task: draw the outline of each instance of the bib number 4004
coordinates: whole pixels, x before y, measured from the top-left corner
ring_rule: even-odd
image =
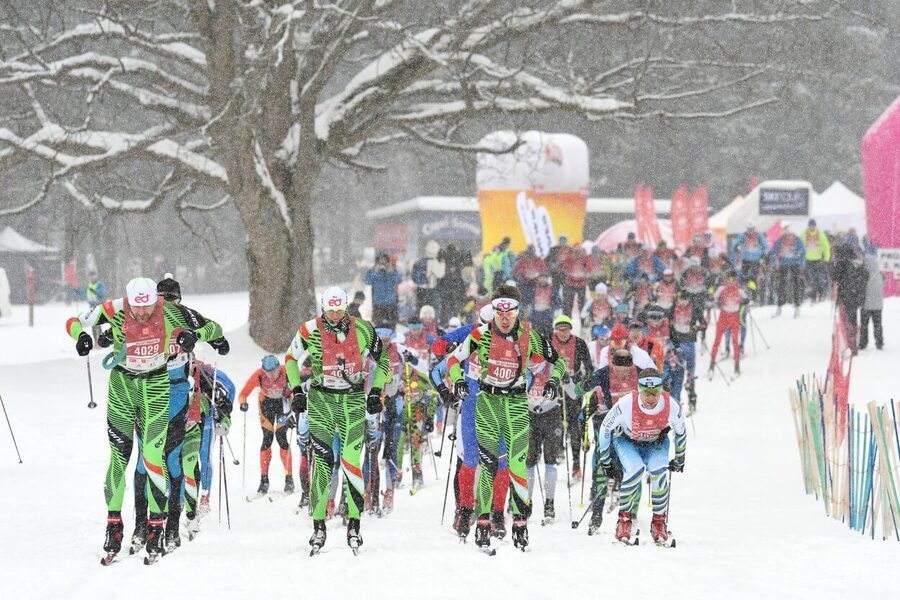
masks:
[[[513,378],[515,374],[514,369],[510,367],[495,367],[493,371],[493,375],[496,379],[504,381],[509,380]]]

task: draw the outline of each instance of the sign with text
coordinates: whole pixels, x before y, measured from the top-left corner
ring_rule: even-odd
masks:
[[[893,273],[895,277],[900,277],[900,249],[882,249],[877,250],[878,261],[879,265],[879,270],[883,272],[889,272]]]
[[[765,216],[806,216],[809,212],[809,189],[805,188],[789,189],[759,188],[759,214]]]

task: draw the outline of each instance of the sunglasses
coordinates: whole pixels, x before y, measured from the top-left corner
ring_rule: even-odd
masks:
[[[638,380],[638,385],[643,388],[650,388],[661,387],[663,383],[662,378],[657,376],[652,376],[648,377],[645,377]]]
[[[656,396],[660,395],[663,390],[663,386],[662,385],[650,387],[639,385],[639,390],[643,393]]]

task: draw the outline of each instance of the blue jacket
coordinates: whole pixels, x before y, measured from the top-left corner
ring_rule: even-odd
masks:
[[[752,262],[759,262],[763,256],[768,253],[768,244],[765,236],[756,231],[758,246],[753,248],[748,248],[746,243],[747,239],[747,235],[745,231],[738,236],[735,248],[736,252],[739,248],[741,252],[741,257],[743,261]]]
[[[626,276],[632,282],[640,278],[642,274],[639,269],[640,257],[636,257],[628,263],[626,270]],[[655,277],[651,277],[650,281],[652,282],[661,277],[666,267],[665,263],[656,255],[651,255]]]
[[[798,236],[793,236],[795,243],[793,251],[786,254],[782,254],[782,245],[784,238],[783,234],[775,243],[770,254],[770,259],[776,261],[776,266],[799,266],[805,268],[806,262],[806,251],[802,242]]]
[[[372,286],[372,300],[373,304],[379,306],[390,305],[394,305],[398,303],[397,286],[402,282],[403,278],[401,274],[395,270],[378,271],[373,268],[368,271],[365,279],[365,283]]]

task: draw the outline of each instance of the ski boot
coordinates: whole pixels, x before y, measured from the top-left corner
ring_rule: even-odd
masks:
[[[301,495],[301,498],[298,506],[302,508],[308,506],[310,502],[309,496],[308,492],[304,491],[303,491]]]
[[[145,547],[148,555],[144,558],[144,565],[150,565],[155,563],[164,551],[165,536],[164,527],[165,519],[161,516],[151,517],[148,521],[147,535]]]
[[[736,377],[740,375],[741,373],[740,369],[740,365],[737,361],[734,366],[734,376]]]
[[[544,506],[544,522],[548,524],[554,522],[555,516],[554,499],[546,499]]]
[[[392,488],[384,491],[384,494],[382,503],[383,513],[387,514],[393,511],[393,494],[394,490]]]
[[[423,488],[424,486],[424,479],[421,467],[422,466],[418,465],[413,467],[412,471],[412,475],[411,494]]]
[[[529,543],[527,525],[527,520],[517,516],[513,521],[512,530],[512,538],[514,545],[514,547],[524,552]]]
[[[619,511],[618,516],[618,520],[615,533],[616,540],[627,545],[638,545],[637,535],[632,542],[632,536],[633,514],[626,511]]]
[[[669,533],[667,530],[667,516],[664,512],[663,514],[654,514],[651,523],[651,535],[653,540],[657,545],[666,546],[670,544],[669,539]]]
[[[457,533],[461,541],[465,541],[470,531],[471,518],[473,513],[473,509],[468,507],[462,507],[457,512],[454,522],[453,528]]]
[[[587,532],[589,536],[593,536],[599,529],[602,523],[603,519],[603,511],[602,506],[598,509],[593,510],[589,524]]]
[[[124,527],[120,513],[109,513],[107,520],[107,525],[104,544],[103,548],[107,555],[101,559],[101,565],[107,566],[113,562],[116,556],[121,549],[121,545],[124,535]]]
[[[505,517],[502,511],[493,511],[491,515],[491,521],[492,535],[499,539],[504,539],[506,534],[505,521]]]
[[[309,541],[310,547],[311,545],[310,556],[320,553],[319,552],[324,545],[327,538],[325,520],[314,520],[313,523],[314,527],[314,531]]]
[[[201,518],[210,512],[209,492],[205,492],[207,493],[202,494],[200,498],[198,513],[198,519]]]
[[[129,555],[132,555],[140,551],[145,545],[147,533],[147,523],[146,519],[141,519],[136,522],[135,528],[130,542]]]
[[[196,514],[192,517],[191,515],[187,515],[186,529],[189,541],[193,541],[199,532],[200,531],[199,520],[198,516]]]
[[[347,542],[354,555],[358,554],[358,550],[363,544],[363,540],[360,534],[360,523],[359,519],[349,518],[347,526]]]
[[[293,478],[291,474],[285,475],[284,492],[286,494],[292,494],[295,490],[295,486]]]
[[[167,523],[165,534],[165,548],[164,550],[166,554],[174,552],[178,548],[180,547],[181,541],[177,522],[176,520],[173,527]]]
[[[475,536],[475,544],[480,550],[490,555],[494,554],[495,550],[490,549],[491,527],[491,521],[488,515],[484,514],[479,517],[476,522]]]
[[[262,495],[267,493],[269,489],[269,479],[267,475],[261,476],[260,484],[256,493]]]

